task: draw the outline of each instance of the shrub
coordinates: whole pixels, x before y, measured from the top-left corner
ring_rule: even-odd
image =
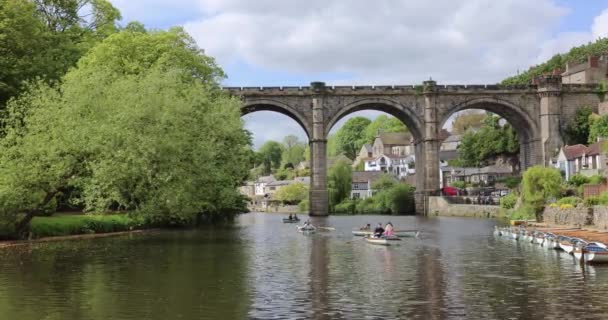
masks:
[[[466,187],[466,182],[462,181],[455,181],[451,183],[451,186],[456,188],[463,189]]]
[[[340,203],[334,207],[334,212],[338,214],[342,213],[343,214],[355,214],[356,212],[357,200],[351,200],[347,199]]]
[[[572,176],[571,176],[569,180],[568,181],[569,184],[573,186],[578,187],[583,185],[589,183],[590,180],[589,177],[580,174],[576,174]]]
[[[577,197],[566,197],[559,199],[557,202],[558,205],[568,204],[572,206],[575,206],[579,204],[583,201],[581,198]]]
[[[544,207],[545,202],[550,198],[559,196],[561,188],[562,177],[558,169],[538,166],[535,166],[530,168],[524,173],[522,181],[522,197],[525,204],[532,206],[537,214],[541,213]]]
[[[298,205],[299,211],[302,212],[308,212],[309,210],[309,200],[307,199],[303,199]]]
[[[555,208],[559,207],[557,203],[553,203],[549,204],[549,207]]]
[[[513,209],[517,203],[518,197],[515,193],[512,192],[501,198],[500,199],[500,207],[506,209]]]
[[[574,206],[570,204],[562,204],[560,205],[559,206],[560,210],[570,209],[574,208]]]
[[[608,192],[604,192],[599,195],[599,204],[602,205],[608,205]]]
[[[509,217],[512,220],[530,220],[535,218],[536,214],[536,210],[533,206],[526,204],[524,205],[523,205],[519,208],[511,213]]]
[[[583,200],[585,206],[590,207],[597,205],[600,203],[600,199],[599,196],[591,196]]]
[[[520,177],[506,177],[504,178],[498,179],[497,183],[498,182],[504,183],[509,189],[516,189],[519,185],[521,182],[522,178]]]
[[[590,177],[589,178],[589,184],[601,184],[605,183],[606,180],[605,177],[604,177],[600,175],[594,175]]]

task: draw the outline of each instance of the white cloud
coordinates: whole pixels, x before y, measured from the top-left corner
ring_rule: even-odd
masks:
[[[522,65],[533,63],[538,55],[539,43],[544,40],[549,29],[567,11],[548,0],[530,1],[524,0],[498,1],[472,0],[467,2],[448,0],[422,1],[404,1],[380,0],[373,2],[367,0],[333,1],[312,0],[308,1],[285,0],[281,1],[221,0],[199,0],[200,6],[210,17],[188,23],[184,26],[204,49],[224,64],[236,61],[242,61],[265,69],[296,72],[338,72],[354,74],[357,82],[378,83],[417,83],[431,76],[441,82],[496,82]]]
[[[608,9],[604,10],[602,13],[596,17],[595,18],[592,27],[592,33],[593,39],[596,39],[602,37],[608,37]]]

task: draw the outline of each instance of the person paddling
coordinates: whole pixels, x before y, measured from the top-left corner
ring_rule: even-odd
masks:
[[[293,219],[294,220],[298,221],[299,219],[297,216],[297,214],[294,214]]]
[[[293,219],[292,214],[289,214],[288,219],[288,220],[292,221],[290,220],[296,220],[294,219]]]
[[[388,222],[386,226],[383,235],[384,233],[384,236],[390,237],[394,236],[394,228],[391,222]]]
[[[381,223],[378,223],[378,224],[374,231],[374,237],[378,237],[382,236],[385,230],[384,229]]]
[[[366,226],[360,228],[360,231],[371,231],[371,226],[368,222],[368,224],[366,224]]]

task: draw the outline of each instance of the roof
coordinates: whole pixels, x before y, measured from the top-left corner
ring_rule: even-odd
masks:
[[[443,143],[453,142],[457,142],[461,141],[462,135],[449,135],[444,141],[443,139]]]
[[[365,183],[370,182],[372,183],[379,179],[381,176],[385,174],[384,172],[380,171],[353,171],[352,174],[352,182],[355,183]]]
[[[256,182],[259,183],[270,183],[275,181],[276,180],[273,175],[268,175],[270,176],[263,176],[258,178]]]
[[[267,186],[283,186],[288,185],[294,183],[294,180],[277,180],[279,181],[274,181],[267,184]]]
[[[361,151],[365,150],[367,152],[372,152],[373,150],[373,148],[371,144],[364,144],[362,147]]]
[[[588,148],[584,145],[580,144],[575,144],[577,145],[571,145],[573,146],[566,145],[562,148],[565,156],[567,160],[572,160],[576,158],[582,157],[582,155],[586,153],[587,149]]]
[[[605,142],[606,141],[598,141],[598,142],[591,144],[593,145],[588,146],[586,151],[586,155],[590,156],[593,155],[598,155],[602,153],[602,147]]]
[[[458,150],[442,150],[440,151],[439,152],[439,159],[442,161],[453,160],[458,158]]]
[[[327,161],[327,166],[328,168],[332,166],[337,162],[339,161],[343,161],[347,163],[348,165],[352,165],[353,161],[349,158],[344,155],[345,154],[340,154],[340,155],[333,157],[329,158],[328,156]]]
[[[308,176],[304,176],[302,177],[296,177],[295,176],[294,181],[297,182],[305,184],[310,185],[310,177]]]
[[[411,134],[407,132],[383,132],[379,134],[377,138],[381,140],[384,145],[409,145],[411,141]]]

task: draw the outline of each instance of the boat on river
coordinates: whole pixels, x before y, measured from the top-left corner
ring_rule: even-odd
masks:
[[[298,231],[303,232],[310,233],[314,233],[316,231],[316,227],[315,227],[311,225],[305,225],[301,226],[297,226]]]
[[[586,262],[595,263],[608,263],[608,250],[607,246],[602,243],[596,243],[591,243],[584,248],[584,258]]]
[[[561,249],[568,253],[572,254],[577,243],[583,241],[581,242],[585,242],[582,240],[577,238],[573,238],[565,236],[559,236],[558,238],[560,246]]]
[[[537,231],[533,234],[534,241],[537,245],[538,244],[542,246],[545,240],[545,235],[543,232]]]
[[[365,237],[365,241],[368,243],[378,245],[382,245],[386,246],[390,245],[389,239],[383,238]]]
[[[301,220],[299,219],[294,219],[284,218],[282,219],[283,223],[297,223]]]
[[[546,233],[545,236],[545,241],[543,244],[544,247],[551,250],[552,249],[559,249],[559,242],[556,235],[552,233]]]
[[[420,231],[416,230],[396,230],[398,231],[394,231],[394,235],[397,237],[418,237]],[[355,236],[365,236],[369,237],[374,235],[374,232],[369,230],[353,230],[352,233]]]

